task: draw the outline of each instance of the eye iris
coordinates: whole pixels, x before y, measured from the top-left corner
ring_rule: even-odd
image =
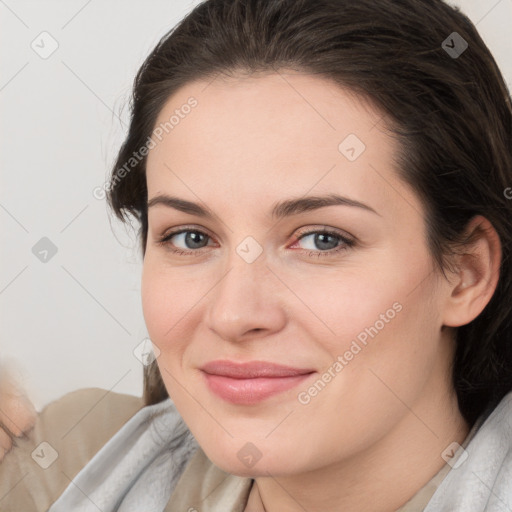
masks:
[[[319,249],[323,249],[327,250],[335,248],[337,244],[337,238],[329,234],[325,233],[318,233],[320,234],[316,234],[314,239],[315,243],[315,244]],[[331,246],[329,246],[329,240],[328,242],[329,237],[331,240]]]
[[[198,232],[190,231],[192,232],[187,232],[185,236],[185,243],[187,247],[192,248],[200,248],[204,246],[204,243],[202,246],[200,242],[204,242],[206,240],[206,236],[203,234]],[[195,245],[195,244],[199,244],[200,245]],[[203,238],[203,240],[200,239]]]

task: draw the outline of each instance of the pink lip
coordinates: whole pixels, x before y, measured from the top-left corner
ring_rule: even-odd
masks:
[[[210,390],[222,398],[233,403],[247,405],[254,404],[278,393],[283,392],[297,385],[311,375],[315,370],[294,368],[263,361],[255,361],[241,364],[228,361],[213,361],[205,365],[200,369],[203,371]]]

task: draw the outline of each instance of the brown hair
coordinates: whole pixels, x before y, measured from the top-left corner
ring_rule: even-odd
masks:
[[[112,171],[108,200],[116,216],[125,221],[131,213],[140,223],[140,238],[144,255],[147,238],[147,194],[144,157],[120,180],[117,172],[147,140],[155,126],[156,119],[167,99],[181,87],[192,81],[212,78],[218,74],[233,75],[244,73],[274,72],[287,68],[327,78],[367,99],[380,108],[398,141],[400,150],[396,156],[401,178],[414,189],[426,207],[429,249],[439,269],[444,272],[456,247],[464,248],[464,228],[474,215],[481,214],[490,220],[500,237],[502,245],[502,264],[497,288],[489,304],[475,320],[456,330],[457,347],[453,365],[453,382],[461,412],[471,425],[486,408],[496,405],[512,387],[512,277],[511,254],[512,230],[511,201],[505,197],[505,190],[512,185],[512,116],[509,93],[493,57],[468,17],[439,0],[228,0],[205,0],[162,38],[140,68],[134,83],[129,131]],[[155,363],[145,371],[145,400],[147,404],[159,402],[168,396],[157,367]]]

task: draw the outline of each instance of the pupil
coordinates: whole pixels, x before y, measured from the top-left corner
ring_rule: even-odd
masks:
[[[196,232],[190,232],[186,234],[185,241],[186,245],[192,248],[202,247],[200,238],[203,237],[203,234]],[[199,244],[200,245],[195,245],[195,244]]]
[[[323,233],[324,234],[316,234],[315,237],[315,243],[319,249],[332,249],[336,247],[336,238],[331,235]],[[329,245],[328,238],[332,239],[331,241],[335,243],[333,244],[331,243],[329,247]]]

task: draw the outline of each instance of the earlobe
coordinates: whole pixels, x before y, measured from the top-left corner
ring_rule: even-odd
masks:
[[[459,255],[457,259],[457,270],[450,284],[449,293],[443,316],[443,324],[450,327],[458,327],[470,323],[482,312],[491,299],[497,286],[501,261],[501,244],[499,236],[493,226],[485,217],[478,215],[471,219],[466,229],[468,242],[463,254]]]

